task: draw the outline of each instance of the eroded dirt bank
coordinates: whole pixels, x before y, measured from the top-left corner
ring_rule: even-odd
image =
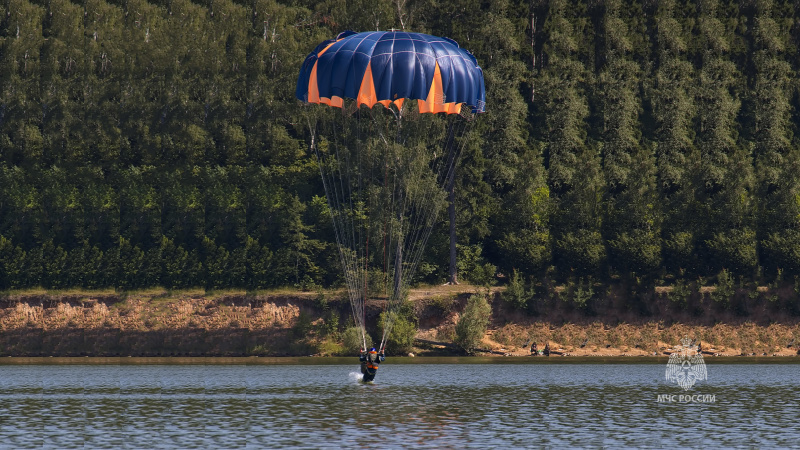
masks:
[[[290,356],[334,354],[342,350],[335,342],[337,333],[345,326],[351,310],[342,293],[284,293],[251,295],[244,292],[209,295],[205,293],[157,291],[134,295],[78,293],[74,294],[22,293],[0,297],[0,356]],[[483,346],[488,355],[530,355],[530,344],[535,343],[541,351],[548,342],[554,355],[628,356],[668,354],[685,336],[700,342],[706,356],[771,355],[786,356],[797,355],[800,344],[800,315],[796,297],[787,291],[763,298],[739,292],[726,302],[720,302],[700,291],[678,302],[657,290],[648,298],[633,297],[612,290],[579,306],[559,294],[531,301],[523,310],[502,300],[501,289],[494,289],[489,296],[493,312]],[[419,325],[417,354],[461,354],[452,344],[456,323],[468,296],[479,289],[467,286],[415,289],[411,295]],[[368,323],[375,323],[385,303],[378,299],[367,302]]]

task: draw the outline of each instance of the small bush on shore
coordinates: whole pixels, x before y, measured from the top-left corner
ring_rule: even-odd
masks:
[[[318,347],[319,352],[322,356],[339,355],[347,356],[351,356],[351,354],[345,352],[344,348],[341,344],[328,340],[322,341]]]
[[[456,324],[455,331],[456,338],[455,343],[468,353],[472,352],[479,346],[481,341],[487,330],[491,313],[491,307],[484,296],[475,294],[469,298],[463,313]]]
[[[407,302],[397,310],[389,313],[385,312],[381,313],[379,325],[382,331],[384,329],[390,314],[395,315],[389,335],[387,337],[386,348],[393,354],[406,354],[412,350],[417,331],[417,322],[411,303]]]
[[[360,327],[352,326],[346,329],[342,335],[342,349],[345,355],[357,355],[362,348],[363,344]],[[371,336],[367,335],[366,339],[369,346],[372,341]]]

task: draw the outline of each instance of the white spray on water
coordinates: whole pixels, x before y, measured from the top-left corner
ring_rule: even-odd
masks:
[[[363,374],[356,372],[350,372],[348,375],[350,380],[357,383],[362,381],[363,378]]]

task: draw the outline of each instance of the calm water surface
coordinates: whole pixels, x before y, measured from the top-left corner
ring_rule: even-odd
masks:
[[[715,403],[658,403],[658,394],[684,394],[683,390],[664,381],[665,360],[639,364],[555,364],[532,358],[512,364],[461,359],[462,364],[442,364],[440,360],[389,360],[381,366],[374,386],[357,383],[357,364],[330,364],[349,360],[327,360],[323,364],[149,365],[0,365],[0,448],[161,448],[364,447],[381,448],[414,447],[440,448],[487,447],[800,447],[800,364],[736,364],[708,362],[708,381],[697,384],[689,393],[714,395]]]

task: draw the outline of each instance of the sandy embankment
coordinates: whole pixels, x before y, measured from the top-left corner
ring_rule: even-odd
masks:
[[[175,293],[155,290],[125,297],[115,293],[33,294],[21,293],[0,298],[0,356],[118,356],[201,356],[296,355],[325,354],[326,350],[313,336],[336,311],[343,326],[351,311],[341,292],[327,292],[322,300],[318,293],[289,292],[257,294],[230,292],[207,295],[204,291]],[[667,355],[679,345],[682,338],[700,339],[704,356],[794,356],[800,343],[800,318],[790,315],[776,303],[749,305],[751,315],[743,316],[703,300],[679,308],[662,298],[654,297],[647,311],[637,311],[622,304],[625,300],[611,295],[587,309],[577,309],[557,298],[542,301],[531,310],[524,312],[512,309],[499,296],[499,289],[495,288],[490,296],[493,312],[483,346],[487,355],[530,356],[530,344],[535,342],[541,351],[548,342],[553,356],[642,356]],[[477,290],[466,285],[416,289],[410,294],[419,320],[418,339],[451,345],[436,345],[420,341],[415,354],[441,355],[460,354],[452,345],[455,325],[469,295]],[[384,303],[379,298],[368,303],[368,323],[375,323]],[[698,305],[703,307],[702,314],[698,314]]]

